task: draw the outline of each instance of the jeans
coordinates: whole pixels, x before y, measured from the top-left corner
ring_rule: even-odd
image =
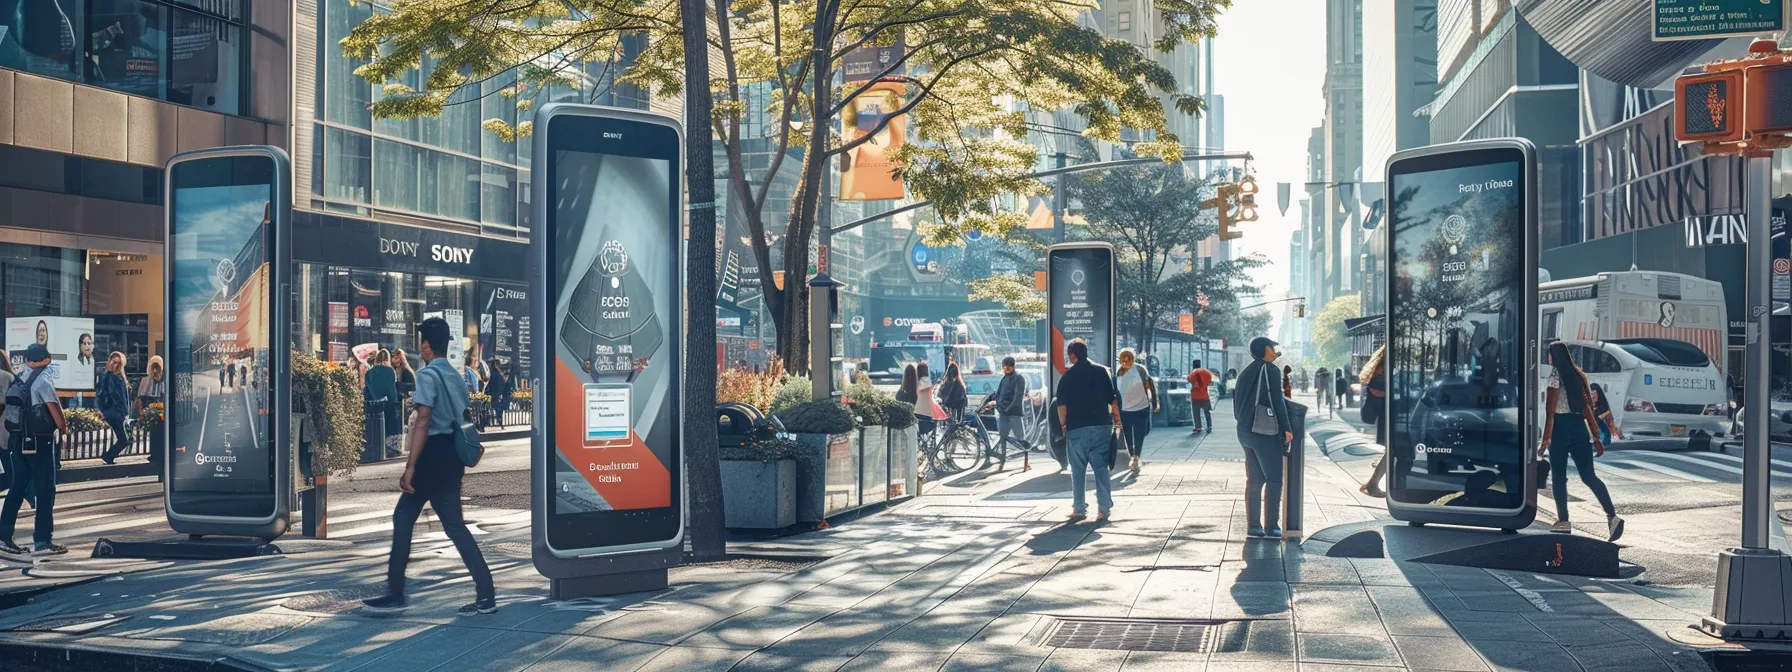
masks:
[[[23,432],[14,432],[9,438],[9,470],[14,478],[0,510],[0,540],[12,540],[17,519],[28,489],[35,492],[34,542],[39,545],[51,544],[53,528],[53,513],[56,490],[56,456],[53,450],[41,450],[31,456],[19,452],[23,439]]]
[[[1283,455],[1279,447],[1261,447],[1247,444],[1244,451],[1247,471],[1246,492],[1247,527],[1267,529],[1279,527],[1282,491]]]
[[[1112,433],[1112,425],[1100,425],[1071,429],[1066,437],[1068,457],[1073,489],[1073,513],[1084,514],[1087,510],[1084,488],[1085,484],[1084,466],[1088,466],[1094,474],[1098,511],[1104,514],[1112,510],[1111,486],[1109,470],[1109,452]]]
[[[1145,437],[1149,434],[1151,427],[1151,410],[1147,409],[1135,411],[1121,411],[1122,429],[1129,453],[1135,457],[1141,454]]]
[[[1582,415],[1558,414],[1555,419],[1549,450],[1553,483],[1553,496],[1555,500],[1558,520],[1569,520],[1566,478],[1568,458],[1573,457],[1580,479],[1592,492],[1606,514],[1610,516],[1616,512],[1606,485],[1596,474],[1594,469],[1592,444]]]
[[[1195,431],[1203,431],[1203,428],[1211,428],[1214,426],[1211,409],[1212,404],[1210,399],[1194,399],[1191,401],[1193,408],[1192,412],[1193,420],[1193,426]],[[1202,420],[1205,415],[1205,421]]]
[[[1005,465],[1006,455],[1011,448],[1005,441],[1010,437],[1020,446],[1026,446],[1026,441],[1024,427],[1024,417],[1020,415],[1013,415],[1003,414],[998,416],[997,422],[998,434],[995,446],[999,463]]]
[[[109,461],[115,460],[128,446],[124,428],[125,416],[120,415],[115,418],[110,417],[104,418],[114,434],[114,442],[102,455],[102,459]]]
[[[406,565],[409,559],[413,528],[426,502],[431,506],[469,571],[474,584],[477,599],[495,598],[492,575],[475,540],[465,524],[460,497],[464,467],[460,462],[451,435],[431,435],[419,457],[411,483],[414,492],[401,494],[393,514],[394,520],[392,547],[388,565],[388,589],[391,594],[403,595]]]

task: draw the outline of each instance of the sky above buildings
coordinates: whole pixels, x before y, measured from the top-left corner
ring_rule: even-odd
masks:
[[[1245,225],[1243,238],[1234,242],[1235,253],[1263,255],[1271,263],[1255,274],[1265,300],[1284,298],[1288,290],[1288,247],[1299,220],[1299,200],[1305,180],[1307,142],[1312,128],[1323,122],[1324,108],[1322,93],[1325,71],[1326,8],[1323,0],[1238,0],[1218,21],[1220,36],[1215,42],[1216,90],[1225,96],[1226,149],[1252,151],[1259,184],[1259,222]],[[1275,183],[1292,183],[1292,194],[1287,215],[1278,212]],[[1280,306],[1271,306],[1273,315],[1281,319]],[[1309,304],[1309,312],[1320,308]]]

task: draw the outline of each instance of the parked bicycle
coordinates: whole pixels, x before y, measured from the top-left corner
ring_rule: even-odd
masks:
[[[940,477],[959,473],[976,466],[987,444],[987,438],[978,436],[981,429],[980,423],[974,425],[961,418],[950,417],[937,422],[934,431],[922,431],[918,439],[918,465],[923,471]]]

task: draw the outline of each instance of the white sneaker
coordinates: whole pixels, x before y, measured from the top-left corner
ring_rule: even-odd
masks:
[[[1131,474],[1135,476],[1139,474],[1141,462],[1138,456],[1135,455],[1131,457],[1129,470]]]
[[[1616,541],[1624,533],[1624,520],[1615,514],[1608,517],[1608,541]]]
[[[1551,527],[1550,531],[1554,533],[1565,534],[1571,534],[1575,531],[1572,525],[1568,520],[1559,520]]]

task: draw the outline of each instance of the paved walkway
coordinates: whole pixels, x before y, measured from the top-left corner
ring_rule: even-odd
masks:
[[[452,610],[470,598],[469,579],[439,532],[424,536],[411,567],[413,608],[402,616],[379,618],[356,611],[354,599],[377,589],[386,550],[384,538],[286,557],[178,565],[53,591],[31,605],[0,611],[0,649],[17,644],[166,653],[273,669],[392,670],[1178,670],[1666,670],[1708,670],[1696,653],[1669,640],[1709,608],[1710,593],[1577,578],[1305,555],[1296,543],[1243,540],[1243,461],[1224,402],[1217,434],[1192,436],[1185,428],[1156,428],[1148,440],[1142,475],[1117,475],[1115,521],[1067,525],[1069,477],[1039,453],[1031,471],[975,472],[929,485],[922,497],[881,514],[793,538],[730,546],[735,553],[825,557],[819,564],[762,561],[678,568],[669,591],[612,598],[552,602],[528,558],[527,512],[477,521],[497,579],[501,608],[496,615],[457,619]],[[1306,513],[1310,530],[1385,516],[1377,502],[1358,495],[1348,474],[1309,442]],[[1088,618],[1143,619],[1111,628],[1141,638],[1153,619],[1198,619],[1214,626],[1194,653],[1076,648],[1097,641]],[[86,622],[108,615],[119,620],[78,632],[43,632],[50,616]]]

